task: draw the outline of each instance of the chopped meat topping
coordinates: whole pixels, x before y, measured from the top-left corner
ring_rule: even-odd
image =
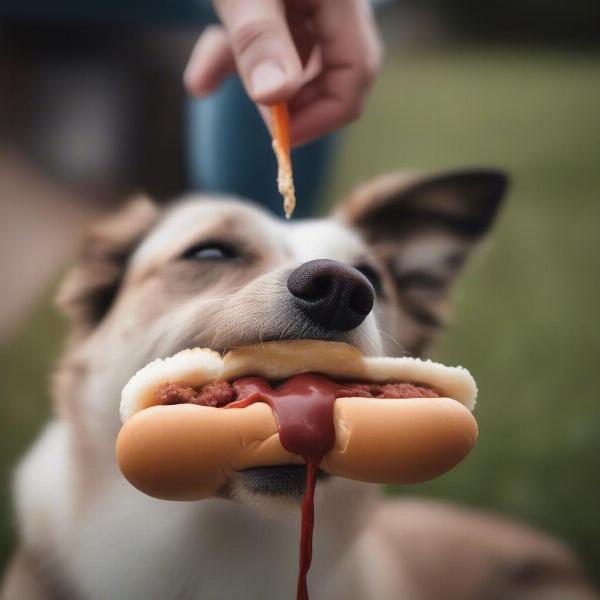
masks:
[[[157,398],[160,404],[167,404],[165,405],[190,403],[204,406],[215,407],[222,407],[230,403],[234,400],[234,392],[231,384],[225,381],[217,381],[202,386],[199,390],[179,383],[167,383],[161,386],[157,392]]]
[[[157,391],[158,404],[167,405],[189,403],[205,406],[221,408],[237,399],[232,385],[226,381],[217,381],[205,385],[197,389],[178,383],[171,382],[163,384]],[[385,383],[345,382],[340,384],[335,394],[336,398],[346,397],[385,398],[432,398],[439,397],[438,393],[426,385],[407,383]]]
[[[336,392],[336,398],[347,397],[386,398],[432,398],[439,397],[439,394],[428,386],[408,383],[345,383],[340,385],[340,388]]]

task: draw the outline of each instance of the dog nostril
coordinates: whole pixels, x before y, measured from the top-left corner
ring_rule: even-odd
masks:
[[[349,306],[353,311],[366,316],[372,309],[374,301],[374,298],[372,290],[365,286],[358,286],[352,292],[349,299]]]
[[[362,323],[373,307],[374,299],[374,290],[368,279],[355,268],[336,261],[321,259],[302,264],[288,276],[287,286],[294,299],[296,305],[311,321],[328,329],[342,331],[349,331]]]
[[[309,277],[302,273],[299,277],[288,279],[288,289],[295,297],[310,301],[317,301],[325,298],[331,293],[332,283],[330,278],[326,276]]]

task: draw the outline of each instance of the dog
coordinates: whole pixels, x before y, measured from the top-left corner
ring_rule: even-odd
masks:
[[[481,247],[495,219],[507,187],[506,176],[488,168],[429,174],[391,173],[356,189],[328,218],[285,223],[245,201],[192,195],[161,209],[145,198],[137,198],[112,218],[96,226],[86,238],[81,255],[60,289],[58,303],[71,322],[70,342],[55,377],[55,415],[16,470],[15,491],[20,543],[5,577],[3,600],[73,600],[138,599],[268,600],[292,597],[297,573],[299,519],[297,474],[278,466],[237,474],[220,498],[190,503],[161,501],[143,495],[126,482],[116,466],[114,451],[121,388],[138,369],[154,359],[197,345],[224,352],[233,347],[270,340],[308,338],[348,342],[367,355],[426,355],[449,316],[450,290],[471,255]],[[316,508],[317,522],[310,585],[313,600],[480,600],[596,597],[569,548],[547,536],[493,516],[429,501],[384,499],[378,487],[331,476],[317,485]],[[317,258],[330,268],[316,274],[326,289],[342,289],[358,270],[377,294],[373,310],[349,327],[300,310],[285,282],[294,268]],[[344,324],[345,295],[337,294],[335,312]]]

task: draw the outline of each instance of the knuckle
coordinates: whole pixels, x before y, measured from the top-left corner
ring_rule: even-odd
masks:
[[[347,106],[344,115],[346,123],[350,123],[359,119],[362,115],[364,106],[362,101],[356,100]]]
[[[241,26],[231,34],[231,44],[233,49],[236,54],[244,54],[250,49],[261,45],[265,42],[273,39],[278,36],[278,27],[276,23],[267,20],[261,21],[250,22]]]

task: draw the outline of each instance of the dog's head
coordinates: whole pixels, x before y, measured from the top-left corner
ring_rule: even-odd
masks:
[[[60,381],[64,410],[76,416],[95,446],[111,456],[119,424],[118,407],[122,386],[140,368],[157,357],[165,357],[187,347],[207,347],[223,352],[232,347],[269,340],[306,338],[343,341],[358,347],[364,354],[423,355],[446,319],[450,286],[492,224],[506,187],[506,177],[494,170],[469,170],[427,176],[396,174],[384,176],[356,190],[329,218],[286,223],[247,203],[229,199],[190,197],[159,211],[149,200],[137,199],[111,219],[97,226],[88,237],[80,260],[63,285],[58,301],[73,323],[73,342]]]

